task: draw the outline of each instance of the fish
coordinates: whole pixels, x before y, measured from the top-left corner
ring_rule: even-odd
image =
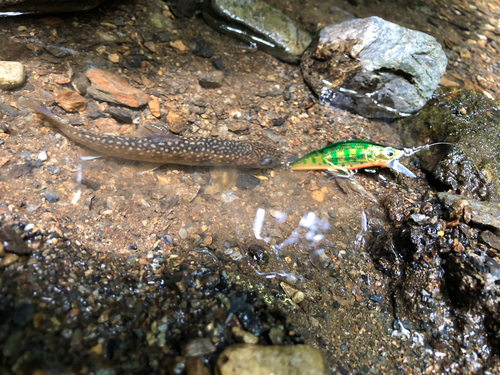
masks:
[[[410,156],[422,150],[438,144],[450,144],[446,142],[442,142],[411,148],[406,148],[400,149],[360,140],[350,140],[333,143],[323,148],[312,152],[298,159],[290,165],[290,170],[323,170],[344,172],[349,175],[349,171],[367,168],[379,167],[390,168],[404,174],[409,177],[415,178],[417,176],[398,161],[404,156]]]
[[[198,166],[234,166],[239,168],[256,169],[271,168],[280,164],[281,155],[275,146],[259,142],[241,141],[189,136],[178,136],[169,132],[164,128],[146,121],[139,129],[140,136],[134,137],[110,135],[73,127],[57,117],[43,104],[37,101],[25,100],[20,103],[48,119],[68,138],[105,156],[162,164],[176,164]]]

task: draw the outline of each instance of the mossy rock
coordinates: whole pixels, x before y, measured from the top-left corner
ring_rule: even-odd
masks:
[[[457,191],[461,194],[477,199],[499,202],[500,193],[500,113],[497,102],[492,101],[481,95],[469,90],[453,88],[448,88],[438,92],[416,116],[403,119],[399,121],[400,134],[406,146],[421,145],[425,143],[442,142],[452,142],[452,147],[434,147],[427,151],[421,153],[422,168],[432,173],[437,180]]]

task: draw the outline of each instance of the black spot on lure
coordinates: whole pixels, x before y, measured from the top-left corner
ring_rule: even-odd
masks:
[[[22,104],[48,119],[53,123],[70,139],[104,155],[127,159],[157,163],[166,163],[200,166],[235,166],[241,168],[270,168],[279,164],[281,156],[275,146],[254,142],[239,141],[197,137],[181,137],[173,134],[164,129],[150,123],[144,124],[141,129],[142,137],[127,137],[102,134],[77,128],[67,124],[54,115],[45,105],[35,101],[23,101]]]
[[[410,177],[416,177],[416,175],[401,164],[398,160],[404,156],[410,156],[431,146],[439,144],[450,144],[443,142],[437,143],[411,148],[398,149],[360,140],[349,140],[331,144],[319,150],[310,153],[298,159],[290,165],[290,170],[318,170],[341,171],[350,171],[364,168],[381,167],[390,168],[402,173]]]

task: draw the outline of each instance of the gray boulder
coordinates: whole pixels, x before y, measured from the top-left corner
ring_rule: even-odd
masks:
[[[298,63],[302,54],[311,41],[310,35],[299,27],[287,16],[277,9],[260,0],[211,0],[211,9],[207,9],[203,14],[206,22],[215,29],[249,43],[254,44],[264,51],[284,61],[292,63]]]
[[[446,69],[447,59],[440,45],[433,37],[423,33],[405,28],[377,17],[370,17],[363,19],[350,20],[339,24],[325,27],[317,38],[304,53],[301,63],[302,71],[305,79],[317,95],[329,103],[354,111],[364,116],[374,118],[394,118],[415,113],[420,110],[432,95]]]

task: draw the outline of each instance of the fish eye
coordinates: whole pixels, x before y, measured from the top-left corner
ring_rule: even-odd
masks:
[[[394,150],[391,148],[389,148],[384,151],[385,156],[389,157],[390,158],[394,156]]]
[[[264,166],[268,165],[272,163],[272,159],[268,157],[265,158],[260,161],[260,163],[263,167]]]

